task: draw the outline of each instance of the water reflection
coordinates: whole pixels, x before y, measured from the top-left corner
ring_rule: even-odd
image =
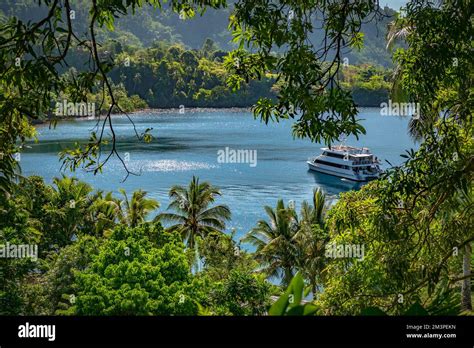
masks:
[[[322,187],[326,193],[332,195],[336,195],[342,192],[352,190],[356,190],[363,186],[365,183],[352,181],[347,179],[337,177],[323,173],[318,172],[314,171],[308,169],[307,174],[313,177],[315,182],[316,186]]]

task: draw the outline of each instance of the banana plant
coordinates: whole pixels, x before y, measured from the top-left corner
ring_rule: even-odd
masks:
[[[297,272],[291,281],[287,289],[269,309],[269,315],[274,316],[306,316],[313,315],[317,312],[317,307],[310,303],[302,303],[305,291],[304,288],[304,281],[300,272]]]

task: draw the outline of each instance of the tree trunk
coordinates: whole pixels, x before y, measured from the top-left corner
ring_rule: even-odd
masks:
[[[466,311],[472,311],[471,290],[471,276],[462,281],[461,294],[461,310]],[[468,277],[471,273],[471,257],[472,251],[470,243],[465,245],[465,250],[463,258],[463,277]]]
[[[293,277],[293,275],[292,271],[290,267],[286,267],[284,271],[284,277],[283,282],[286,287],[289,285]]]
[[[318,291],[317,289],[317,285],[315,281],[312,281],[311,287],[312,286],[313,299],[316,299],[316,295]]]

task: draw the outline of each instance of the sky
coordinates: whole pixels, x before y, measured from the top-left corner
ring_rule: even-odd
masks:
[[[402,6],[403,6],[409,1],[407,0],[379,0],[380,6],[383,7],[386,5],[391,8],[397,10]]]

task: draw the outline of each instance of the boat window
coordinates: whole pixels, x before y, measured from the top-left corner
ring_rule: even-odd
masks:
[[[325,152],[322,154],[329,157],[342,158],[345,156],[342,154],[337,154],[328,152]]]
[[[318,159],[316,159],[315,162],[316,163],[322,164],[330,166],[339,168],[346,169],[348,168],[348,166],[336,164],[336,163],[329,162]]]

